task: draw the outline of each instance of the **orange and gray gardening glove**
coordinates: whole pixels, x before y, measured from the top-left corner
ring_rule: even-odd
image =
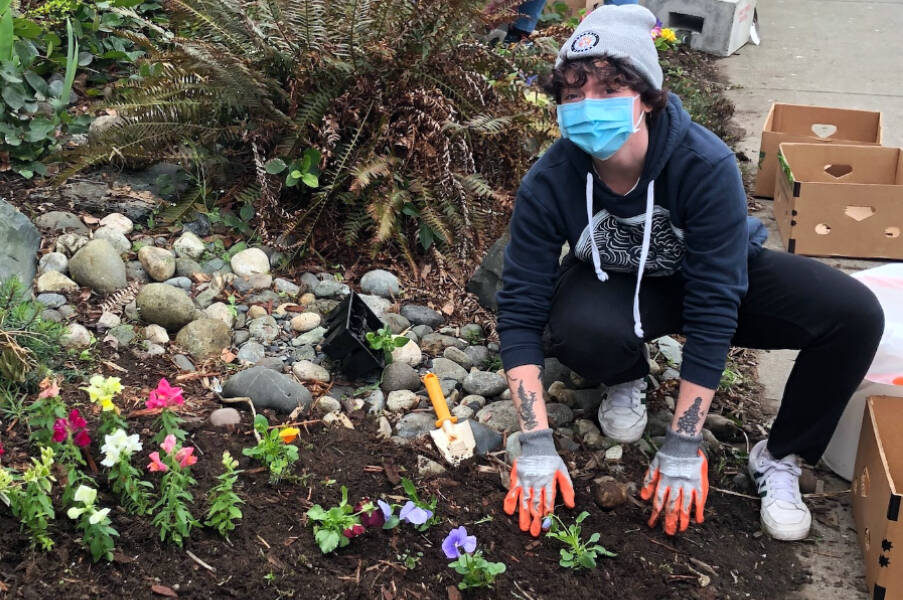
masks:
[[[641,496],[644,501],[653,498],[652,513],[649,522],[649,527],[654,527],[659,517],[663,513],[663,527],[665,532],[670,535],[685,531],[689,524],[692,510],[696,523],[702,523],[704,519],[703,513],[709,489],[707,460],[701,448],[702,436],[687,436],[673,431],[669,429],[666,434],[666,440],[652,461],[645,476]]]
[[[551,429],[547,428],[527,433],[522,433],[519,438],[522,451],[521,455],[513,464],[510,476],[510,486],[504,501],[504,511],[511,516],[519,505],[519,526],[522,531],[529,531],[535,537],[540,534],[543,518],[554,511],[556,491],[559,486],[564,504],[570,508],[575,507],[573,486],[566,465],[556,451]]]

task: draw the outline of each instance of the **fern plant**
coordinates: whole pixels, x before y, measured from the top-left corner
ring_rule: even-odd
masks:
[[[480,246],[488,224],[506,219],[499,205],[507,200],[532,159],[550,140],[555,128],[537,125],[539,109],[525,97],[527,77],[549,67],[542,45],[517,55],[487,47],[477,39],[484,26],[481,0],[168,0],[165,4],[177,35],[161,42],[130,36],[147,53],[137,76],[122,86],[119,95],[108,107],[124,118],[120,123],[67,157],[72,165],[61,174],[64,178],[98,163],[114,160],[133,165],[161,160],[198,161],[205,157],[187,148],[204,149],[207,157],[225,157],[229,168],[220,168],[224,204],[240,205],[252,200],[257,212],[256,225],[264,240],[283,249],[334,241],[338,229],[346,244],[367,244],[372,251],[390,242],[403,250],[412,262],[416,246],[452,248],[463,258]],[[311,148],[319,155],[317,185],[286,185],[286,178],[274,175],[273,164],[300,165]]]
[[[0,284],[0,379],[19,384],[40,378],[48,366],[52,366],[61,353],[59,341],[65,330],[65,325],[45,319],[41,315],[45,307],[41,304],[29,298],[29,291],[14,275]]]

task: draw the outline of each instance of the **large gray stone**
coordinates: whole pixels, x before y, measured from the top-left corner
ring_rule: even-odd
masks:
[[[476,413],[476,420],[498,431],[505,433],[512,433],[520,430],[516,409],[512,401],[508,400],[499,401],[490,403]]]
[[[423,352],[434,355],[442,355],[446,347],[455,347],[462,349],[468,345],[464,341],[454,337],[439,333],[429,333],[421,337],[420,346]]]
[[[568,406],[558,403],[547,403],[546,408],[550,426],[553,427],[557,427],[566,425],[572,422],[574,418],[574,413]]]
[[[138,258],[145,270],[154,281],[165,281],[171,278],[175,274],[176,266],[175,256],[169,250],[152,246],[144,246],[138,252]]]
[[[119,230],[112,227],[101,227],[94,231],[93,238],[96,239],[103,239],[109,242],[116,250],[119,254],[123,254],[127,252],[131,249],[131,243],[125,235]]]
[[[459,383],[463,382],[468,375],[467,370],[448,358],[433,358],[432,365],[432,372],[441,379],[453,379]]]
[[[102,239],[95,239],[84,245],[71,259],[69,263],[70,276],[79,284],[101,293],[110,293],[127,285],[125,265],[117,250],[107,241]]]
[[[287,376],[265,367],[258,366],[240,372],[231,377],[224,385],[222,395],[227,398],[236,397],[250,397],[256,409],[260,410],[270,408],[282,413],[290,413],[296,408],[300,406],[304,411],[308,410],[312,402],[312,396],[306,387]],[[242,404],[236,404],[239,408]]]
[[[454,361],[466,370],[469,370],[473,365],[469,355],[463,350],[454,346],[449,346],[443,352],[443,357],[450,360]]]
[[[39,272],[55,271],[63,273],[68,273],[68,259],[65,254],[58,252],[50,252],[40,257],[38,268]],[[2,204],[0,204],[0,211],[2,211]],[[0,223],[0,230],[4,224]],[[0,262],[0,269],[2,269],[2,262]],[[2,274],[0,274],[0,279],[3,279]]]
[[[393,334],[400,334],[411,326],[410,322],[404,317],[397,313],[391,313],[385,312],[381,317],[384,323],[389,327]]]
[[[472,365],[481,368],[487,365],[491,358],[491,354],[486,346],[479,345],[477,346],[468,346],[463,350],[469,358]]]
[[[274,340],[278,337],[280,330],[279,326],[274,318],[270,315],[266,315],[261,317],[253,319],[248,322],[248,329],[252,339],[262,343],[266,343]]]
[[[507,381],[503,376],[493,372],[479,371],[472,371],[466,375],[463,381],[463,387],[466,393],[488,397],[499,395],[508,388]]]
[[[193,321],[184,326],[178,333],[175,341],[197,359],[203,359],[220,355],[222,350],[230,346],[231,340],[231,331],[227,325],[218,319],[205,318]]]
[[[265,347],[258,342],[250,341],[243,345],[237,353],[237,357],[240,362],[253,364],[256,363],[265,357]]]
[[[429,431],[435,429],[436,414],[431,411],[425,412],[415,412],[404,415],[396,424],[396,434],[402,438],[413,438],[428,435]]]
[[[88,228],[74,213],[63,211],[50,211],[39,216],[34,220],[37,226],[55,231],[71,231],[86,235],[91,232]]]
[[[476,295],[480,304],[493,312],[497,310],[496,294],[502,289],[502,273],[504,258],[504,250],[510,240],[510,235],[507,231],[491,246],[466,286],[466,290]]]
[[[137,306],[144,321],[162,326],[171,331],[177,330],[187,324],[193,319],[195,307],[188,295],[182,290],[173,286],[161,283],[151,283],[142,287],[136,299]]]
[[[79,286],[73,281],[65,275],[56,271],[47,271],[39,276],[36,282],[36,288],[39,293],[50,292],[70,292],[77,291]]]
[[[468,422],[471,428],[475,441],[475,454],[482,456],[500,449],[502,442],[502,435],[493,429],[477,421],[469,420]]]
[[[36,272],[35,261],[35,256],[40,246],[41,237],[37,228],[27,217],[6,201],[0,199],[0,283],[14,276],[27,287],[31,284]]]
[[[383,370],[381,389],[387,394],[392,391],[404,389],[414,391],[418,390],[421,386],[421,382],[417,373],[412,367],[407,364],[401,363],[391,363]]]
[[[391,298],[400,294],[401,288],[398,278],[391,272],[381,269],[376,269],[367,272],[362,277],[360,283],[361,290],[366,294],[373,294],[387,298]]]
[[[436,311],[425,306],[413,304],[406,304],[401,309],[400,314],[409,320],[412,324],[419,325],[427,325],[435,329],[443,325],[445,320],[443,316]]]

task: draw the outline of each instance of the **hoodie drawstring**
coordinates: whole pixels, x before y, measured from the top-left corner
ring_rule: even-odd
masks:
[[[647,194],[642,245],[633,304],[634,332],[637,337],[643,339],[644,335],[640,313],[639,297],[643,275],[648,257],[651,240],[652,221],[654,204],[654,180],[651,180],[647,188]],[[593,228],[593,176],[591,172],[587,174],[586,193],[586,201],[589,237],[594,268],[599,281],[605,283],[610,276],[601,268],[600,254],[595,239]]]

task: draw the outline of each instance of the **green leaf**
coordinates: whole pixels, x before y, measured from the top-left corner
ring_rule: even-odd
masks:
[[[573,558],[573,554],[564,549],[561,549],[560,552],[561,558],[564,560],[572,560]]]
[[[9,0],[0,0],[0,61],[7,61],[11,62],[13,59],[12,46],[13,42],[14,30],[12,11],[9,5]]]
[[[326,529],[322,529],[315,534],[315,539],[323,554],[326,554],[336,549],[343,538],[338,532]]]
[[[297,170],[294,170],[289,173],[292,178],[300,180],[303,176],[304,175],[301,171]]]
[[[254,206],[250,202],[246,202],[240,210],[239,215],[243,221],[248,222],[254,217],[255,211]]]
[[[317,188],[319,185],[319,180],[317,176],[309,172],[303,174],[301,178],[302,182],[309,187],[313,188]]]
[[[593,533],[590,537],[587,543],[588,544],[595,544],[600,538],[600,534],[598,533]]]
[[[409,478],[402,477],[401,482],[404,490],[407,496],[412,500],[416,502],[419,500],[417,493],[416,488],[413,482]]]
[[[589,569],[596,567],[596,563],[594,558],[592,554],[588,553],[582,553],[578,558],[578,563],[583,567]]]
[[[325,510],[319,505],[315,505],[310,509],[308,510],[306,514],[309,519],[320,521],[325,520],[327,514]]]
[[[13,110],[20,110],[24,105],[27,97],[21,84],[13,84],[4,87],[0,95]]]
[[[578,516],[575,521],[575,522],[579,524],[589,516],[589,513],[586,511],[582,511]]]
[[[282,159],[278,158],[275,158],[265,163],[264,167],[267,173],[272,175],[282,173],[287,167],[286,163]]]
[[[49,88],[45,79],[33,71],[27,69],[24,73],[24,78],[35,91],[45,96],[49,96]]]

